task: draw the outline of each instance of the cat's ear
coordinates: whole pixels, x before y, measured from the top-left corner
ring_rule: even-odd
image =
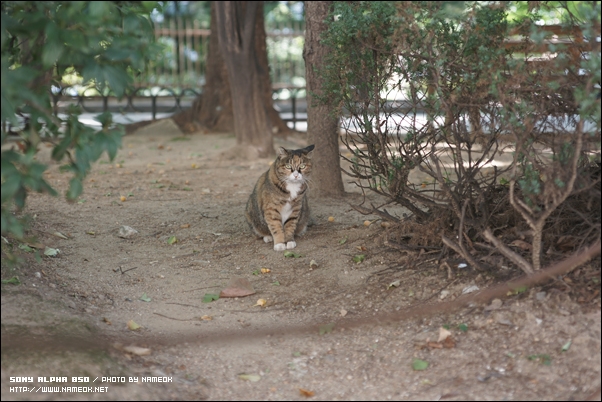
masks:
[[[309,159],[310,158],[311,158],[313,154],[313,149],[314,151],[315,145],[313,144],[303,149],[303,151]]]
[[[289,155],[289,151],[287,150],[283,147],[279,147],[278,152],[278,156],[281,157],[285,157]]]

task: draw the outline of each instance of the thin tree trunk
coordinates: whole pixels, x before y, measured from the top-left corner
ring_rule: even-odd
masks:
[[[334,117],[329,113],[334,109],[329,105],[319,103],[313,95],[322,93],[323,81],[318,71],[324,67],[324,62],[329,51],[327,47],[320,43],[321,35],[328,28],[324,22],[333,4],[333,1],[312,1],[305,2],[306,28],[305,46],[303,52],[306,68],[306,73],[308,109],[308,139],[310,144],[316,144],[313,158],[312,187],[312,193],[322,196],[329,196],[338,197],[344,195],[344,189],[340,166],[339,141],[339,117]]]

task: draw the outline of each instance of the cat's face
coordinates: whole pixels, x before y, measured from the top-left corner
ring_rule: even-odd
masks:
[[[313,153],[314,145],[311,145],[305,148],[296,150],[288,150],[282,147],[278,150],[279,155],[275,163],[277,164],[276,169],[279,178],[282,180],[292,184],[300,184],[306,182],[310,176],[312,167],[311,158]]]

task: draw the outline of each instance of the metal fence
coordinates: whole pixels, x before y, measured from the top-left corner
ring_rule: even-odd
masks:
[[[199,22],[191,18],[177,17],[155,25],[155,35],[157,42],[164,46],[163,56],[159,59],[151,61],[147,71],[136,78],[136,85],[141,86],[155,85],[184,88],[201,88],[204,83],[209,40],[211,34],[211,30],[201,28]],[[305,67],[302,52],[304,41],[304,22],[293,22],[284,23],[274,23],[266,24],[266,42],[272,82],[279,86],[304,86]]]

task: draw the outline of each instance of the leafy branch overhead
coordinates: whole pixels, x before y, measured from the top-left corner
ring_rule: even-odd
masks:
[[[144,70],[146,61],[160,49],[154,42],[153,26],[148,14],[157,6],[157,2],[18,2],[8,1],[1,4],[2,40],[1,68],[2,72],[1,101],[2,145],[6,144],[10,136],[18,135],[18,147],[2,147],[2,235],[12,234],[20,239],[24,234],[23,220],[13,215],[12,210],[24,208],[28,191],[44,192],[54,195],[58,194],[43,177],[46,166],[36,161],[36,154],[40,143],[49,143],[52,148],[52,160],[63,162],[62,171],[71,173],[66,198],[74,201],[83,191],[83,181],[93,164],[104,152],[113,160],[121,144],[124,129],[113,123],[110,113],[103,113],[95,119],[101,123],[100,132],[79,122],[80,107],[71,106],[64,115],[56,115],[52,105],[52,94],[59,90],[64,77],[77,77],[82,86],[94,87],[101,93],[112,93],[121,98],[132,82],[132,74]]]

